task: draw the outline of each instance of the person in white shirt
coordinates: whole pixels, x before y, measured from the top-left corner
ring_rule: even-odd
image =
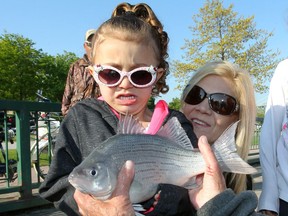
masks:
[[[288,128],[287,130],[288,122],[288,59],[287,59],[280,62],[277,67],[271,80],[269,94],[265,114],[264,122],[261,130],[260,143],[260,161],[262,169],[263,181],[262,188],[262,192],[260,196],[258,209],[262,213],[269,215],[277,215],[281,216],[288,215]]]

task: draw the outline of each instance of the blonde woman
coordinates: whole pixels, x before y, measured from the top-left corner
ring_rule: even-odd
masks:
[[[183,92],[181,100],[182,102],[182,111],[191,122],[195,133],[198,138],[202,135],[207,136],[208,142],[212,145],[228,126],[240,119],[236,132],[235,139],[239,155],[245,160],[247,160],[250,145],[253,138],[256,110],[253,86],[248,72],[240,68],[236,65],[225,61],[214,61],[208,63],[199,69],[192,77]],[[225,178],[227,187],[232,189],[236,194],[247,189],[247,179],[246,175],[225,173]]]

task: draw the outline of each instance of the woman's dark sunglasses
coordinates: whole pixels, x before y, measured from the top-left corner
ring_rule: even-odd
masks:
[[[200,87],[196,85],[190,90],[190,91],[187,95],[184,101],[188,104],[192,105],[196,105],[201,103],[206,98],[208,98],[208,102],[211,109],[215,112],[222,115],[229,115],[233,113],[234,112],[238,111],[239,107],[239,106],[235,98],[229,95],[222,93],[215,93],[209,94],[205,92],[205,90]]]

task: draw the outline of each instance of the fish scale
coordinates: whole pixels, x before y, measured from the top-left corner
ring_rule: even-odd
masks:
[[[125,161],[132,160],[135,164],[136,179],[146,180],[155,183],[166,183],[167,179],[165,179],[167,173],[171,174],[171,170],[175,170],[173,175],[177,175],[180,171],[182,176],[183,172],[188,173],[192,173],[191,164],[193,163],[193,158],[198,158],[192,153],[193,149],[189,151],[167,139],[150,135],[123,135],[120,140],[124,142],[119,142],[119,140],[116,136],[107,142],[103,149],[98,149],[97,151],[111,156],[111,160],[117,161],[117,168],[120,170]],[[143,183],[149,183],[148,181]]]

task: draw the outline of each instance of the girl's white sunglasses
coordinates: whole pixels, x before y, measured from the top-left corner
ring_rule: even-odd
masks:
[[[131,84],[136,87],[141,88],[147,87],[151,85],[155,82],[157,74],[157,68],[151,65],[150,67],[142,67],[136,68],[129,72],[122,71],[115,68],[111,66],[105,65],[95,65],[93,66],[94,70],[93,76],[97,83],[100,83],[106,86],[110,87],[114,87],[120,84],[124,77],[127,76]]]

